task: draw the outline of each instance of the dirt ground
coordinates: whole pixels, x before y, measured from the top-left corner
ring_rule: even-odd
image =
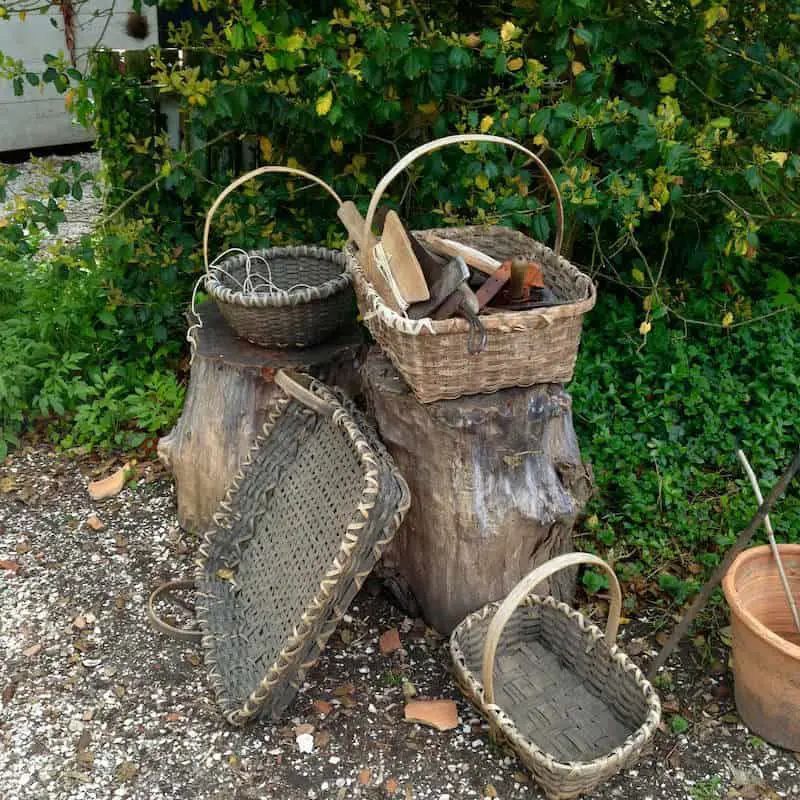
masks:
[[[5,800],[123,798],[221,800],[253,798],[381,798],[451,800],[459,798],[535,798],[541,796],[514,755],[491,743],[484,723],[459,694],[451,675],[447,643],[418,620],[407,619],[374,583],[367,583],[280,725],[261,723],[233,730],[221,718],[207,680],[201,646],[160,636],[150,628],[145,613],[145,597],[161,580],[190,575],[197,541],[177,527],[172,483],[154,462],[139,467],[136,481],[112,499],[93,504],[85,488],[89,479],[112,472],[119,462],[60,456],[42,446],[11,455],[0,467],[0,794]],[[670,665],[671,684],[661,688],[665,720],[651,747],[633,768],[619,775],[590,797],[641,800],[800,797],[800,762],[795,754],[773,748],[754,736],[736,716],[729,671],[714,669],[690,643]],[[446,733],[403,722],[404,681],[421,696],[457,699],[461,727]],[[658,645],[644,636],[653,627],[645,617],[623,626],[623,645],[641,664]],[[392,627],[399,629],[403,649],[385,657],[378,646],[379,635]],[[313,725],[314,752],[299,753],[296,727]]]

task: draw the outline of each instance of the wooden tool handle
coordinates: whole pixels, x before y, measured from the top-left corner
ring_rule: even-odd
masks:
[[[350,240],[354,242],[358,248],[363,253],[372,248],[376,243],[375,237],[370,232],[365,248],[364,244],[365,226],[365,221],[359,210],[353,201],[345,201],[339,207],[337,211],[338,216],[348,232]]]
[[[435,252],[452,257],[461,256],[466,264],[488,275],[494,274],[501,267],[501,262],[486,254],[474,248],[456,241],[438,236],[432,233],[423,231],[417,235]]]

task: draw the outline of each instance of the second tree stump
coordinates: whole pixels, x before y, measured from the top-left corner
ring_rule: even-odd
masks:
[[[389,361],[373,348],[362,370],[363,390],[381,437],[410,486],[412,502],[404,523],[384,556],[383,577],[403,605],[412,613],[420,612],[434,628],[447,635],[467,614],[490,601],[503,598],[518,581],[534,567],[572,548],[572,529],[592,490],[591,469],[582,463],[572,422],[571,399],[560,385],[550,384],[420,404]],[[561,573],[537,591],[567,601],[574,595],[575,573]]]

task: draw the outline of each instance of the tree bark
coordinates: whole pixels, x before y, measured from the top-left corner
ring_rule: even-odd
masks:
[[[592,491],[591,467],[582,463],[572,422],[571,399],[560,385],[549,384],[470,396],[428,404],[419,404],[390,362],[373,347],[362,370],[363,390],[380,435],[411,488],[412,506],[400,531],[385,553],[380,575],[410,613],[421,612],[430,625],[447,634],[469,613],[488,602],[503,598],[523,576],[539,564],[572,549],[572,527]],[[569,601],[574,596],[575,571],[558,574],[536,592]]]
[[[181,526],[190,532],[203,532],[212,520],[212,516],[265,420],[265,411],[277,389],[273,381],[274,373],[281,368],[302,369],[329,383],[340,386],[350,393],[357,392],[359,384],[358,357],[363,341],[360,329],[345,331],[333,341],[316,348],[284,350],[267,350],[236,337],[213,303],[209,302],[199,307],[204,326],[198,330],[198,346],[191,369],[190,381],[181,417],[171,432],[158,442],[158,456],[175,477],[178,515]]]

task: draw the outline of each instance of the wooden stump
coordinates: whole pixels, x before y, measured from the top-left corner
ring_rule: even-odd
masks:
[[[592,491],[591,469],[582,463],[572,422],[571,399],[560,385],[549,384],[425,404],[419,403],[389,361],[372,348],[362,370],[363,391],[381,436],[411,488],[412,506],[396,538],[385,554],[381,575],[409,613],[421,613],[430,625],[447,634],[470,612],[492,600],[501,599],[532,567],[572,549],[572,526]],[[537,593],[554,595],[557,599],[572,600],[576,573],[555,575],[551,585],[541,584]]]
[[[357,359],[363,340],[360,328],[346,330],[334,340],[315,348],[287,350],[266,350],[237,337],[211,301],[199,307],[204,326],[198,330],[198,346],[191,369],[190,381],[181,417],[171,432],[158,442],[158,456],[175,477],[179,523],[188,531],[203,533],[265,419],[265,411],[276,388],[272,378],[279,368],[302,369],[329,383],[340,386],[350,393],[358,393],[359,381]]]

